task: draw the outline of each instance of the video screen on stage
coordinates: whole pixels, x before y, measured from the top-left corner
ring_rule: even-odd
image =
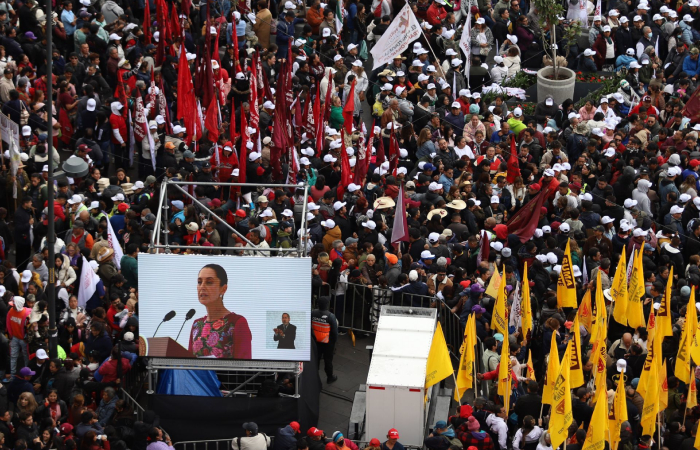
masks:
[[[138,254],[139,284],[139,306],[140,352],[141,356],[177,358],[210,358],[244,360],[308,361],[310,357],[311,271],[311,258],[286,258],[153,254]]]

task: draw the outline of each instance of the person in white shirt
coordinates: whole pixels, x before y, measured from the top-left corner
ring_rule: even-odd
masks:
[[[515,434],[512,443],[513,450],[523,450],[526,445],[530,445],[534,443],[538,443],[543,431],[539,426],[535,425],[535,421],[534,416],[528,415],[523,418],[523,425]]]
[[[492,410],[493,414],[489,415],[486,419],[486,423],[489,427],[491,432],[497,436],[498,443],[501,449],[507,449],[507,442],[508,428],[506,423],[507,413],[504,407],[500,405],[495,405]]]
[[[271,442],[270,438],[264,433],[258,433],[258,427],[256,423],[252,422],[247,422],[243,424],[243,428],[245,431],[245,436],[234,438],[232,442],[232,450],[265,450],[270,447]]]

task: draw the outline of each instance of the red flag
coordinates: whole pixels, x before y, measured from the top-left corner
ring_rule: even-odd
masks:
[[[172,126],[170,117],[170,113],[165,96],[164,91],[163,80],[160,76],[159,84],[160,92],[158,96],[158,100],[159,114],[163,116],[165,120],[165,126],[168,134],[172,134]]]
[[[540,218],[540,211],[548,196],[548,190],[544,189],[526,204],[515,214],[511,218],[507,223],[508,234],[517,234],[522,244],[528,241],[533,235]]]
[[[294,111],[293,124],[297,129],[297,134],[300,135],[301,133],[301,128],[303,125],[303,112],[301,104],[301,100],[300,97],[297,97],[294,102]]]
[[[214,47],[211,54],[211,59],[217,61],[217,63],[219,63],[220,68],[221,64],[219,53],[219,27],[217,26],[216,38],[214,41]]]
[[[210,141],[214,143],[218,141],[219,133],[219,113],[217,99],[215,96],[213,96],[207,109],[205,119],[205,126],[208,131],[207,137]]]
[[[181,4],[182,12],[185,16],[189,16],[190,14],[190,12],[191,0],[182,0]]]
[[[241,117],[240,121],[241,125],[241,145],[239,161],[239,183],[246,183],[246,169],[248,156],[247,153],[247,144],[251,138],[247,130],[247,123],[244,110],[245,109],[241,108]]]
[[[377,148],[375,164],[379,166],[384,162],[386,161],[383,138],[380,133],[379,137],[378,138],[378,146]]]
[[[352,174],[348,156],[345,144],[345,132],[341,128],[341,147],[340,151],[341,165],[341,180],[337,188],[336,197],[341,202],[343,197],[345,188],[352,182]]]
[[[392,230],[391,243],[402,242],[409,242],[409,230],[407,222],[406,205],[404,196],[403,183],[399,188],[396,204],[394,221]]]
[[[510,156],[508,160],[507,167],[507,181],[509,184],[514,182],[516,177],[520,176],[520,172],[519,163],[516,152],[515,136],[511,134],[511,143]]]
[[[233,43],[235,62],[236,72],[240,71],[240,70],[239,47],[237,35],[237,30],[235,20],[235,18],[232,24],[232,45]]]
[[[250,67],[251,76],[250,77],[250,91],[249,97],[250,125],[257,130],[259,125],[259,119],[258,84],[259,78],[258,80],[257,65],[255,60]],[[256,51],[255,58],[259,59],[259,55]]]
[[[692,95],[681,112],[683,113],[684,117],[689,117],[692,123],[700,122],[700,87],[698,87]]]
[[[165,48],[167,31],[166,8],[164,0],[156,0],[155,5],[156,3],[157,23],[159,36],[156,57],[156,66],[162,65],[165,55]]]
[[[299,130],[299,134],[303,133],[307,129],[309,117],[312,112],[312,108],[309,106],[311,105],[310,92],[309,92],[304,103],[303,109],[301,113],[301,117],[300,117],[298,122]]]
[[[399,153],[399,146],[397,138],[395,134],[395,130],[392,128],[390,136],[389,159],[390,165],[389,169],[389,173],[396,175],[394,172],[397,167],[398,163]]]
[[[194,135],[196,123],[199,119],[198,114],[198,108],[194,93],[194,89],[191,75],[186,58],[186,52],[181,51],[178,67],[178,94],[177,105],[178,119],[184,119],[185,126],[188,134],[188,142],[191,142],[190,137]]]
[[[364,157],[360,154],[358,156],[358,160],[356,164],[354,178],[354,183],[359,185],[363,185],[363,180],[367,173],[369,162],[371,158],[373,145],[374,135],[372,130],[369,137],[366,149],[364,153]]]
[[[150,9],[150,0],[145,0],[145,8],[144,15],[143,24],[144,44],[146,45],[151,44],[151,28],[152,22],[151,24]]]
[[[180,19],[177,11],[175,3],[173,3],[171,11],[171,24],[172,33],[173,37],[177,38],[181,37]]]
[[[488,232],[484,232],[482,229],[481,246],[480,251],[477,257],[477,266],[479,266],[482,261],[488,261],[489,257],[490,247],[489,236]]]
[[[353,121],[353,117],[355,106],[355,98],[354,94],[355,92],[356,80],[353,80],[346,101],[346,103],[343,109],[344,125],[345,133],[349,135],[352,134]]]

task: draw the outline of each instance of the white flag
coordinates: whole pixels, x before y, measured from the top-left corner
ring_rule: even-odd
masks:
[[[602,7],[601,6],[601,0],[597,0],[594,16],[601,16]]]
[[[467,17],[462,33],[459,45],[465,56],[464,71],[464,75],[466,79],[468,87],[471,87],[469,83],[469,74],[471,62],[471,18],[471,10],[470,10]]]
[[[515,291],[513,296],[513,300],[509,320],[509,327],[514,327],[516,331],[521,327],[522,313],[521,309],[520,288],[520,283],[516,283]]]
[[[390,62],[398,55],[405,51],[412,42],[420,37],[421,33],[420,25],[413,12],[408,1],[397,15],[371,51],[374,60],[373,69]]]
[[[82,259],[83,263],[80,275],[80,288],[78,294],[78,306],[83,307],[84,308],[87,302],[95,294],[99,279],[98,275],[94,272],[87,259],[83,255]]]
[[[10,166],[12,175],[16,177],[19,167],[22,163],[20,155],[18,148],[14,139],[11,134],[10,139]],[[18,196],[17,183],[15,182],[13,185],[13,198],[17,200]]]
[[[118,240],[117,236],[109,220],[107,220],[108,230],[108,241],[110,246],[114,251],[114,256],[113,260],[117,269],[120,269],[120,261],[123,256],[123,252]],[[108,214],[103,211],[106,216]]]

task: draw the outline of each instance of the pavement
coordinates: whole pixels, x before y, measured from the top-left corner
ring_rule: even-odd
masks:
[[[338,380],[329,385],[323,372],[323,362],[320,363],[320,373],[323,386],[320,401],[319,428],[323,430],[328,437],[337,429],[347,435],[348,424],[351,412],[354,395],[361,385],[366,383],[370,361],[370,352],[366,347],[374,344],[374,334],[370,337],[357,337],[355,347],[353,347],[350,335],[340,336],[336,346],[336,351],[333,362],[334,373],[338,376]]]

